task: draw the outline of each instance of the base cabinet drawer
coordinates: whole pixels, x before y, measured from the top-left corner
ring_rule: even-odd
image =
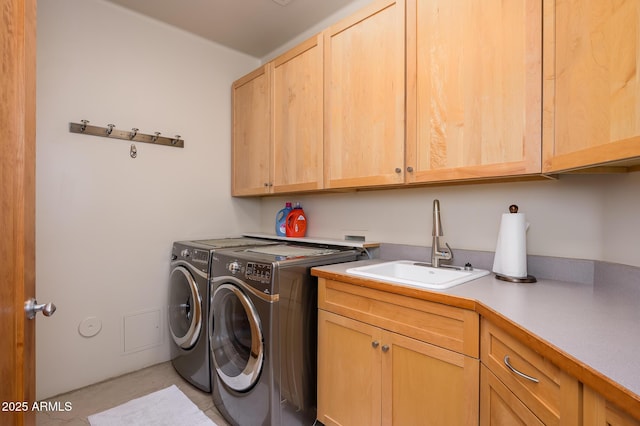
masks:
[[[469,310],[368,288],[343,282],[320,278],[318,282],[318,304],[319,308],[367,323],[447,349],[475,358],[479,358],[479,317],[476,312]]]
[[[545,425],[578,425],[580,421],[580,398],[579,381],[564,371],[539,354],[535,352],[503,330],[482,317],[481,324],[481,361],[515,396],[521,402]]]

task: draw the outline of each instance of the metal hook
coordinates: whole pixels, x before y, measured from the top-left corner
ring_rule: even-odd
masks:
[[[115,126],[114,124],[109,124],[107,125],[108,129],[107,128],[106,133],[107,135],[111,135],[112,131]]]
[[[129,136],[130,140],[132,140],[136,137],[137,133],[140,130],[137,128],[132,128],[132,131]]]
[[[130,147],[130,156],[135,159],[137,156],[137,149],[135,145],[135,144],[132,143]]]
[[[176,135],[175,139],[172,139],[171,142],[172,145],[176,145],[179,141],[181,137],[180,135]]]
[[[80,121],[83,123],[83,124],[80,129],[81,132],[84,132],[86,129],[87,125],[89,122],[89,120],[84,120],[84,119]]]
[[[162,133],[160,132],[154,132],[155,136],[153,138],[152,136],[152,141],[155,142],[157,141],[159,136]]]

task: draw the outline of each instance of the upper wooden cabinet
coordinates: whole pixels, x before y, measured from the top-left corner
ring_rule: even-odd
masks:
[[[536,174],[541,172],[542,74],[542,0],[515,0],[506,2],[479,0],[407,0],[407,131],[406,160],[407,182],[425,182]]]
[[[266,65],[232,83],[232,196],[268,194],[270,192],[271,174],[270,162],[271,148],[271,142],[270,69],[270,65]]]
[[[404,183],[404,148],[405,58],[404,37],[405,5],[404,0],[376,2],[326,30],[324,34],[325,50],[324,60],[325,74],[325,188],[360,187]]]
[[[632,159],[628,164],[640,164],[640,82],[638,61],[640,57],[640,0],[599,1],[574,0],[550,2],[550,7],[545,8],[545,103],[544,172],[562,171]]]
[[[640,0],[596,1],[519,0],[501,1],[473,0],[378,0],[233,84],[233,195],[260,195],[323,189],[376,187],[476,179],[503,178],[554,173],[612,163],[625,166],[640,166],[640,52]]]
[[[323,170],[323,59],[322,36],[318,35],[297,46],[273,61],[273,118],[274,122],[273,155],[273,192],[288,192],[314,190],[322,188],[323,182],[322,174]]]
[[[271,193],[305,191],[322,188],[323,154],[323,97],[322,36],[317,36],[310,39],[234,83],[233,92],[232,195],[262,195]]]

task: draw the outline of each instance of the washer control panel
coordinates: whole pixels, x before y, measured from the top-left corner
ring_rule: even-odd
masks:
[[[173,249],[171,258],[172,262],[178,261],[179,262],[185,262],[206,274],[208,274],[209,270],[210,250],[203,250],[175,243]]]
[[[194,249],[193,252],[192,257],[192,261],[198,263],[205,265],[208,265],[209,261],[209,251],[201,250]]]
[[[179,257],[184,260],[204,264],[208,264],[209,260],[209,251],[201,250],[190,248],[183,248],[180,252]]]
[[[261,283],[268,283],[271,281],[272,273],[272,264],[266,264],[254,262],[248,262],[246,266],[245,274],[245,278],[250,280],[257,281]]]
[[[233,274],[237,273],[238,272],[241,270],[241,266],[238,261],[234,261],[227,264],[227,269]]]

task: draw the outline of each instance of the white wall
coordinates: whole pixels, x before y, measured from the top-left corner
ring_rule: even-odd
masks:
[[[603,251],[602,260],[636,266],[640,266],[640,171],[627,175],[618,176],[606,187],[602,206],[605,216],[603,227]]]
[[[430,247],[432,231],[432,203],[435,198],[440,199],[445,240],[454,248],[494,251],[501,215],[512,204],[518,204],[530,224],[527,239],[529,254],[610,261],[640,266],[640,251],[637,246],[640,239],[640,199],[639,195],[640,172],[627,175],[580,175],[562,176],[558,181],[499,183],[386,190],[271,198],[263,200],[261,232],[273,232],[276,212],[283,207],[285,201],[300,201],[309,219],[308,235],[341,238],[346,234],[364,234],[368,240]]]
[[[43,398],[169,359],[169,342],[165,327],[170,247],[174,240],[236,235],[260,222],[260,201],[230,198],[230,87],[233,80],[259,66],[259,61],[100,0],[39,0],[38,7],[37,102],[37,217],[36,256],[38,301],[53,301],[59,309],[53,317],[37,319],[37,398]],[[180,134],[185,141],[184,149],[137,143],[138,159],[129,158],[129,142],[68,133],[68,123],[83,119],[101,127],[113,122],[119,130],[138,127],[143,134],[159,131],[168,136]],[[158,308],[162,313],[161,345],[124,355],[122,325],[124,315]],[[82,319],[94,315],[102,321],[102,331],[92,339],[80,336],[77,328]]]

